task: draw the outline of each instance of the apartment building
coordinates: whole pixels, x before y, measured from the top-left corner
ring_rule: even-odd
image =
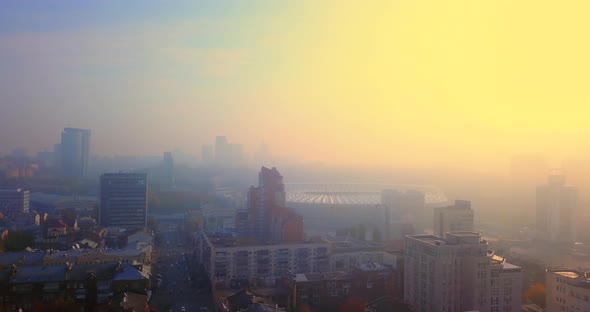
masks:
[[[462,312],[471,310],[497,312],[513,312],[520,311],[521,301],[522,277],[521,268],[511,264],[493,252],[487,250],[488,244],[479,233],[471,232],[448,232],[445,238],[432,235],[414,235],[406,237],[405,246],[404,298],[417,312]]]
[[[213,285],[228,286],[235,282],[246,282],[250,284],[265,286],[273,286],[284,278],[299,273],[328,272],[329,268],[329,243],[322,240],[308,241],[302,243],[288,244],[261,245],[249,239],[237,238],[232,235],[216,233],[201,233],[197,239],[199,255]]]
[[[582,272],[574,270],[562,269],[548,269],[546,272],[546,307],[547,311],[586,312],[590,312],[590,274],[586,272]]]

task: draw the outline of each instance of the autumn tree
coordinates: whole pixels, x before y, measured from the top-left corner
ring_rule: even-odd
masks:
[[[530,301],[537,305],[544,308],[545,304],[546,292],[546,288],[544,284],[540,283],[536,283],[530,286],[530,287],[525,293],[523,297],[525,301]]]

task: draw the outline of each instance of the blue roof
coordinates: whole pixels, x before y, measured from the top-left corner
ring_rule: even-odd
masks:
[[[11,283],[24,283],[47,282],[56,282],[65,280],[65,275],[66,267],[61,265],[59,266],[31,266],[17,267],[17,271],[14,277],[10,279]]]
[[[134,267],[132,266],[128,266],[123,269],[123,271],[116,274],[113,280],[118,281],[124,280],[122,281],[139,280],[148,279],[148,277],[143,273]]]

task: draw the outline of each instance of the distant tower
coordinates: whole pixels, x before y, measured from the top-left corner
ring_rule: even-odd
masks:
[[[64,128],[61,137],[60,152],[61,160],[60,165],[62,176],[69,177],[86,177],[88,173],[90,148],[90,139],[91,131],[86,129]]]
[[[577,231],[576,227],[577,217],[577,192],[576,188],[565,184],[566,180],[565,176],[559,172],[553,172],[548,179],[548,184],[544,185],[538,186],[536,192],[536,210],[537,208],[536,222],[537,238],[542,241],[555,242],[575,242]]]
[[[433,231],[435,236],[444,237],[447,232],[468,231],[474,231],[474,213],[471,207],[471,202],[463,200],[456,200],[453,206],[434,208],[434,214]]]
[[[202,156],[201,158],[203,163],[208,164],[212,163],[214,159],[213,148],[213,146],[211,145],[203,145],[201,151]]]
[[[226,137],[224,136],[217,136],[215,142],[215,155],[214,155],[216,163],[221,164],[227,164],[229,161],[229,144]]]
[[[163,157],[165,174],[168,181],[167,181],[170,185],[174,185],[175,181],[174,172],[174,162],[173,157],[171,152],[164,152]]]

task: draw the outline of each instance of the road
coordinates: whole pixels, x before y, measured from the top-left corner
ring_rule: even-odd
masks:
[[[187,311],[213,311],[213,307],[211,295],[207,288],[197,284],[194,280],[199,280],[205,278],[199,275],[193,255],[193,246],[183,240],[183,236],[178,230],[178,221],[157,221],[155,265],[152,267],[153,279],[152,284],[154,289],[151,302],[151,306],[160,311],[182,311],[182,306]],[[161,275],[161,284],[157,286],[158,273]]]

